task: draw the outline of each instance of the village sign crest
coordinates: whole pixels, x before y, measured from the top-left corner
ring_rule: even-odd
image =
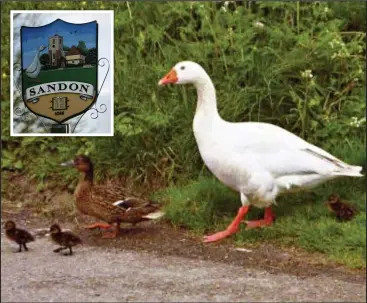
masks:
[[[98,67],[103,59],[109,61],[105,58],[98,59],[98,25],[96,21],[80,24],[70,23],[57,18],[53,23],[38,27],[32,27],[22,26],[20,35],[21,41],[21,94],[26,108],[36,115],[50,119],[60,124],[91,109],[98,97]]]

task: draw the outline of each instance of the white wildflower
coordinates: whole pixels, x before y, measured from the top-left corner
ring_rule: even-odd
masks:
[[[360,119],[359,119],[356,117],[352,117],[350,122],[349,123],[350,126],[358,128],[365,124],[366,122],[366,118],[364,117]]]
[[[227,12],[227,8],[224,6],[222,6],[221,9],[223,12]]]
[[[327,7],[324,8],[324,13],[328,13],[329,12],[329,8]]]
[[[358,120],[358,118],[356,117],[352,117],[350,123],[349,121],[349,125],[355,127]]]
[[[342,48],[342,49],[337,52],[338,53],[333,53],[333,56],[332,54],[331,59],[334,59],[338,57],[341,58],[346,58],[350,57],[350,54],[346,48]]]
[[[301,77],[303,78],[307,78],[312,79],[313,77],[312,70],[308,70],[310,69],[306,70],[302,72],[301,73]]]
[[[262,22],[258,21],[254,23],[254,27],[260,28],[264,28],[264,26],[265,26]]]
[[[331,47],[332,48],[334,48],[334,46],[339,45],[342,43],[337,39],[334,38],[333,40],[328,43]]]
[[[224,5],[226,8],[228,7],[230,3],[234,3],[236,1],[226,1],[225,0]]]

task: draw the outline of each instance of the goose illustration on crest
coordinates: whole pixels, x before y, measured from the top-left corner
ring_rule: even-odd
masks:
[[[42,64],[41,64],[39,56],[40,56],[40,52],[42,52],[45,48],[46,50],[46,46],[43,45],[39,47],[39,48],[36,52],[36,53],[32,62],[25,71],[25,72],[29,78],[33,78],[31,79],[37,78],[40,72]],[[33,80],[38,82],[40,81],[38,80]]]

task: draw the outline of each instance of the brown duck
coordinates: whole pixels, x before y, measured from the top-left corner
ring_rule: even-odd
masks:
[[[56,253],[69,248],[69,254],[64,254],[67,255],[71,255],[73,254],[72,249],[72,247],[82,243],[81,239],[80,238],[69,231],[62,231],[60,226],[57,224],[53,224],[50,228],[51,239],[57,244],[62,246],[52,251],[56,252]]]
[[[340,199],[340,196],[337,194],[331,194],[326,202],[326,204],[330,211],[334,212],[335,213],[338,220],[343,221],[348,221],[352,219],[356,214],[356,208],[348,203]]]
[[[5,233],[7,238],[16,243],[19,244],[19,248],[18,252],[22,252],[22,247],[24,247],[25,251],[28,251],[27,245],[25,244],[30,242],[35,241],[34,237],[27,231],[23,229],[16,228],[16,224],[12,221],[10,220],[5,223]]]
[[[104,234],[103,238],[114,238],[120,231],[120,223],[130,223],[135,224],[142,221],[160,218],[164,213],[158,210],[159,208],[157,204],[140,198],[126,196],[126,193],[118,189],[107,186],[95,185],[93,182],[93,163],[86,155],[79,155],[73,161],[61,164],[64,166],[70,166],[74,167],[82,173],[78,184],[74,192],[74,196],[77,208],[81,213],[103,220],[109,224],[99,222],[85,227],[92,229],[97,228],[110,229],[115,222],[116,226],[113,232],[108,232]]]

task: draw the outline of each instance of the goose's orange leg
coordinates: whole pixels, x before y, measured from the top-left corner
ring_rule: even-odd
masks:
[[[112,227],[112,225],[106,223],[100,222],[96,222],[98,223],[89,224],[91,225],[84,226],[84,228],[89,229],[95,229],[97,228],[108,229]]]
[[[272,224],[275,218],[275,215],[271,208],[272,207],[269,207],[265,209],[264,219],[259,220],[247,221],[245,222],[247,226],[247,229],[251,229],[254,228],[267,226]]]
[[[219,232],[209,236],[205,236],[204,239],[204,243],[213,242],[220,240],[229,236],[237,232],[239,228],[240,224],[242,220],[249,210],[249,206],[242,206],[239,210],[237,215],[230,225],[228,226],[226,230]]]

